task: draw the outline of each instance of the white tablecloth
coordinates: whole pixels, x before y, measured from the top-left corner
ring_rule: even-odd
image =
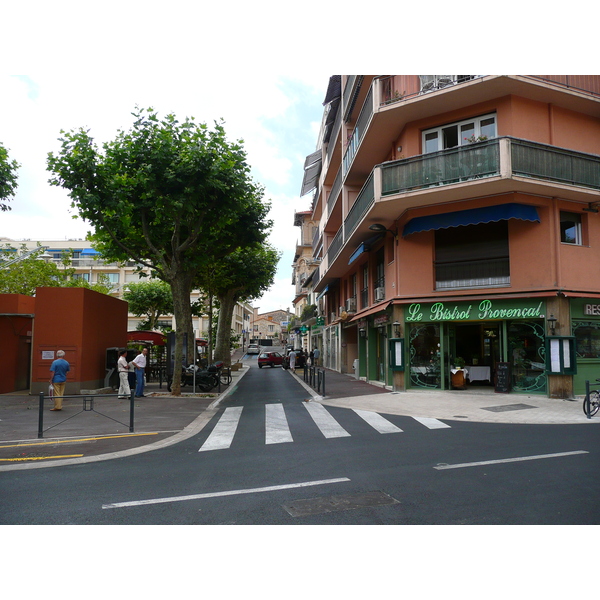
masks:
[[[491,376],[491,368],[488,366],[467,366],[466,368],[468,375],[470,381],[489,381]]]

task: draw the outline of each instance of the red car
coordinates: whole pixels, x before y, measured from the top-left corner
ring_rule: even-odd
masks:
[[[276,352],[265,352],[260,354],[258,358],[258,365],[260,369],[264,366],[269,366],[282,365],[284,358],[280,353]]]

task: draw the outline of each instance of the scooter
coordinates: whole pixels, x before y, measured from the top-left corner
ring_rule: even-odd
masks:
[[[204,392],[208,392],[219,385],[219,378],[221,370],[225,364],[221,361],[217,361],[206,369],[202,369],[196,365],[191,365],[182,368],[181,387],[188,385],[193,387],[195,382],[195,387]],[[172,380],[169,380],[167,384],[168,391],[171,391]]]

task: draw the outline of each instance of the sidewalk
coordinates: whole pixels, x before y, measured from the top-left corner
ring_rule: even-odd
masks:
[[[438,390],[413,390],[402,392],[391,392],[387,389],[358,380],[352,376],[325,369],[325,397],[319,396],[304,383],[302,370],[298,368],[296,376],[311,394],[313,399],[325,405],[365,410],[386,414],[471,422],[536,424],[569,424],[600,423],[600,413],[588,420],[583,412],[582,399],[576,400],[552,399],[542,395],[526,394],[504,394],[494,393],[493,388],[472,386],[467,390],[442,391]]]

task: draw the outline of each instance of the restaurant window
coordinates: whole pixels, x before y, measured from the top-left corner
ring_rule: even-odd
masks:
[[[582,245],[582,238],[581,215],[576,213],[564,212],[560,212],[560,219],[561,242],[576,245]]]
[[[448,289],[503,286],[510,285],[510,270],[507,220],[497,222],[436,230],[435,235],[435,263],[436,289]]]
[[[600,359],[600,322],[592,322],[574,321],[573,326],[573,331],[576,342],[576,353],[577,357],[581,358]]]
[[[433,152],[470,144],[474,142],[487,140],[497,136],[496,125],[496,115],[489,114],[484,116],[442,126],[424,131],[423,134],[423,153]]]

